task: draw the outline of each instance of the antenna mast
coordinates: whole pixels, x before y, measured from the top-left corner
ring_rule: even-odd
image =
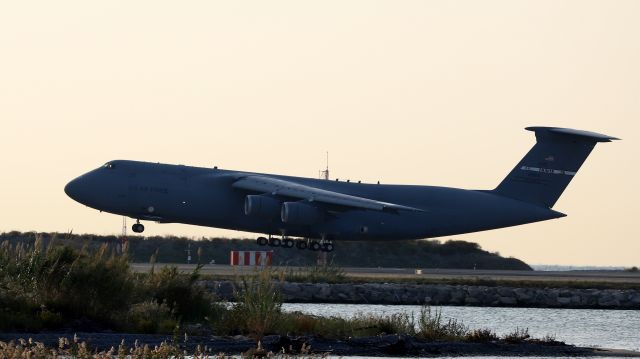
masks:
[[[320,179],[329,180],[329,154],[327,150],[326,155],[326,166],[324,170],[320,170],[319,173],[319,177]],[[323,251],[319,251],[317,257],[317,265],[324,266],[328,265],[327,264],[327,252]]]
[[[329,154],[327,150],[326,155],[326,166],[325,170],[323,170],[319,171],[319,178],[322,179],[329,180]]]

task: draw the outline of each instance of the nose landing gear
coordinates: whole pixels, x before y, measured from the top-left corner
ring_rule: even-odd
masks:
[[[137,220],[135,224],[132,225],[132,231],[136,233],[142,233],[144,230],[144,225],[139,222],[139,220]]]

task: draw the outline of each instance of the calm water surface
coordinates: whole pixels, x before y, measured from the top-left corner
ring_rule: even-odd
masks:
[[[437,308],[442,310],[442,315],[445,320],[451,318],[462,322],[472,329],[477,328],[488,328],[501,335],[511,332],[518,328],[528,328],[531,337],[542,337],[550,334],[559,340],[573,345],[633,350],[640,351],[640,311],[596,310],[573,309],[511,308],[434,306],[432,310]],[[418,318],[421,306],[385,305],[318,304],[298,304],[288,303],[283,305],[283,309],[287,311],[299,311],[320,316],[329,316],[350,317],[359,312],[377,314],[412,313]]]

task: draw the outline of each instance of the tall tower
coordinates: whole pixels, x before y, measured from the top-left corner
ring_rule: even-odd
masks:
[[[127,221],[126,216],[122,216],[122,228],[121,237],[120,237],[117,250],[121,253],[125,253],[128,249],[127,226]]]
[[[121,236],[124,238],[128,237],[127,236],[127,223],[126,216],[123,216],[122,219],[122,229]]]

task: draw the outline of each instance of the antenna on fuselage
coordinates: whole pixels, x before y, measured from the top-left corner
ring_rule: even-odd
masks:
[[[319,178],[322,179],[329,180],[329,154],[327,150],[326,155],[326,166],[325,170],[320,170],[319,173]]]

